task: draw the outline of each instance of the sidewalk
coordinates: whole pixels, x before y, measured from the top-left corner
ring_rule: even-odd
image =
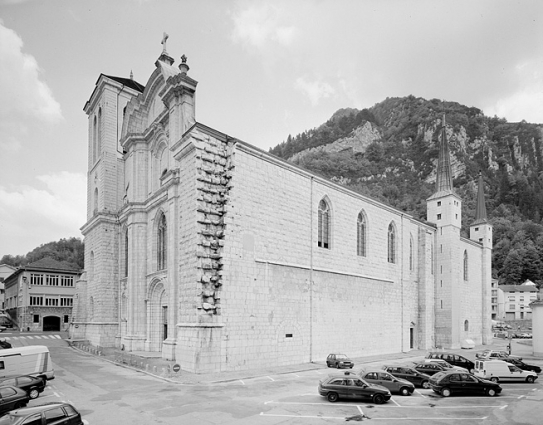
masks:
[[[164,379],[170,382],[193,385],[231,382],[263,376],[286,374],[321,369],[326,366],[325,361],[263,368],[250,370],[195,374],[181,370],[174,372],[175,362],[162,359],[160,353],[140,352],[127,352],[112,348],[102,348],[86,345],[81,342],[68,340],[69,344],[75,349],[86,352],[107,361]],[[355,369],[361,365],[379,362],[408,363],[422,359],[431,350],[413,350],[405,353],[395,353],[354,358]],[[475,358],[475,353],[486,349],[507,350],[508,340],[495,338],[492,344],[476,347],[470,350],[460,349],[435,351],[448,351],[459,354],[471,359]],[[537,360],[543,363],[543,358],[533,357],[532,353],[531,340],[512,340],[512,354],[518,355],[527,360]]]

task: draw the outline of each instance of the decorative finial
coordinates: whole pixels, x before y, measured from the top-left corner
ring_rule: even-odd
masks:
[[[166,44],[166,42],[169,37],[169,35],[165,32],[164,31],[163,36],[161,43],[163,46],[163,52],[161,53],[165,54],[167,53]]]
[[[130,75],[130,79],[133,80],[133,73],[131,69]]]
[[[179,68],[182,74],[186,74],[189,70],[190,69],[186,62],[187,62],[187,58],[186,55],[183,54],[181,57],[181,63],[179,64]]]

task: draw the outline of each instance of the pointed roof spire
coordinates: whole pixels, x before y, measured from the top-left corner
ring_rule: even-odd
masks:
[[[133,72],[131,69],[130,74],[130,79],[133,80]]]
[[[484,191],[484,183],[481,171],[479,172],[478,187],[477,199],[476,210],[476,215],[475,220],[473,224],[480,224],[488,222],[485,202]]]
[[[436,180],[436,194],[441,193],[443,194],[448,193],[454,193],[452,178],[452,171],[450,159],[449,147],[446,132],[445,114],[443,114],[443,118],[440,144]]]

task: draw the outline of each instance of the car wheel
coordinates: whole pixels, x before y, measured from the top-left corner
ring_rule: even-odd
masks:
[[[408,396],[412,393],[410,392],[408,387],[404,387],[400,388],[400,391],[399,391],[402,396]]]
[[[531,383],[535,382],[534,381],[534,377],[533,376],[529,376],[526,378],[526,382]]]
[[[333,392],[331,392],[327,394],[327,397],[328,401],[332,402],[336,402],[338,399],[339,398],[337,393]]]
[[[385,400],[383,395],[379,394],[375,394],[373,397],[373,403],[378,404],[383,404]]]
[[[427,389],[431,388],[430,387],[429,381],[423,381],[421,384],[422,388]]]
[[[443,388],[441,391],[441,395],[444,397],[449,397],[451,394],[451,390],[448,388]]]
[[[36,388],[32,388],[29,393],[29,395],[30,399],[34,399],[38,398],[39,394],[39,392]]]
[[[338,362],[336,365],[337,370],[338,369],[340,369],[340,366]]]
[[[489,379],[493,382],[498,383],[499,381],[498,377],[492,377]]]
[[[494,397],[496,395],[496,391],[494,389],[490,388],[487,391],[487,395],[491,397]]]

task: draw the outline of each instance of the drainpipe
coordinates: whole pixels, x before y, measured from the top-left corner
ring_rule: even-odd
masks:
[[[309,353],[310,357],[309,361],[313,363],[313,248],[313,192],[313,188],[314,178],[312,175],[310,178],[310,210],[309,208],[310,216],[310,261],[309,280],[310,278],[309,287],[309,341]]]

